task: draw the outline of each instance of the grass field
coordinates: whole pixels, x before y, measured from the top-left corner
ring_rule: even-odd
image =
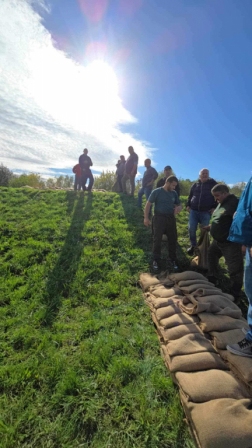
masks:
[[[49,447],[146,448],[193,447],[192,442],[186,426],[177,391],[165,367],[159,351],[159,345],[148,309],[145,305],[138,284],[139,272],[148,271],[151,258],[151,231],[143,226],[143,212],[136,207],[136,199],[109,193],[86,194],[74,192],[0,188],[0,257],[0,312],[0,336],[2,344],[0,355],[1,394],[0,447]],[[187,215],[184,211],[178,218],[179,252],[179,263],[181,270],[189,266],[183,251],[188,244]]]

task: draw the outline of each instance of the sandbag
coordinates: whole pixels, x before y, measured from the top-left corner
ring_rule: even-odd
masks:
[[[175,372],[175,379],[183,393],[187,398],[195,403],[203,403],[207,401],[223,398],[232,398],[236,399],[251,398],[248,390],[241,381],[239,381],[231,372],[216,369],[212,369],[202,372]]]
[[[167,298],[172,297],[175,295],[182,295],[182,293],[180,289],[178,288],[166,288],[163,286],[161,286],[157,288],[150,288],[150,291],[154,296],[162,298]]]
[[[179,281],[178,284],[179,287],[185,287],[187,286],[194,285],[197,280],[193,279],[194,280],[189,280]],[[214,284],[208,281],[206,277],[203,281],[201,278],[200,282],[201,284],[205,284],[205,283],[209,285],[212,285],[214,288]]]
[[[185,372],[201,371],[205,370],[214,369],[228,370],[228,368],[222,360],[220,356],[216,353],[204,352],[200,352],[202,353],[197,353],[186,355],[170,357],[170,360],[168,360],[170,372],[174,373],[178,371]],[[169,355],[167,351],[168,357]]]
[[[201,448],[251,448],[252,444],[252,419],[251,400],[247,399],[243,399],[239,400],[230,398],[224,398],[201,403],[193,403],[192,401],[182,400],[184,408],[187,409],[187,415],[190,415],[190,419],[196,432]]]
[[[155,296],[151,295],[148,297],[148,301],[150,301],[155,309],[157,309],[169,306],[169,305],[173,305],[180,301],[182,297],[180,296],[174,296],[170,298],[156,298]]]
[[[206,283],[195,282],[194,284],[188,286],[182,287],[180,287],[184,294],[191,294],[195,291],[197,291],[201,289],[205,291],[209,289],[210,290],[215,290],[215,292],[216,294],[222,291],[219,289],[214,287],[210,282]]]
[[[161,327],[159,328],[162,336],[165,342],[166,342],[178,339],[188,334],[197,333],[202,334],[200,329],[196,323],[191,323],[193,324],[178,325],[180,326],[173,327],[169,329],[164,329]]]
[[[210,333],[213,339],[213,343],[215,348],[218,349],[225,350],[227,345],[231,344],[235,344],[244,339],[244,335],[241,329],[235,329],[223,332],[218,332],[214,331]]]
[[[197,322],[199,322],[199,320],[197,316],[191,316],[184,313],[180,313],[182,314],[176,314],[170,317],[160,320],[160,324],[164,329],[171,328],[175,326],[177,326],[185,324],[189,324]]]
[[[217,331],[221,332],[234,329],[243,328],[246,321],[239,319],[235,319],[231,317],[222,315],[216,315],[205,313],[199,313],[198,316],[200,319],[200,327],[204,332],[208,332]]]
[[[221,308],[216,304],[212,302],[201,302],[199,301],[191,295],[188,295],[182,299],[179,305],[182,311],[192,315],[202,313],[204,312],[214,314],[224,315],[232,317],[238,319],[242,317],[241,309],[234,309],[229,307]]]
[[[199,240],[197,245],[195,248],[195,253],[198,257],[197,264],[198,268],[206,270],[208,270],[208,249],[210,245],[210,243],[209,232],[201,227],[201,231]]]
[[[231,295],[223,292],[217,288],[212,289],[208,289],[200,288],[200,289],[193,292],[193,294],[196,298],[196,296],[201,296],[201,297],[205,296],[216,295],[223,296],[227,298],[233,302],[234,302],[234,297]]]
[[[139,281],[143,290],[146,291],[147,291],[149,287],[155,285],[160,284],[160,281],[154,276],[150,274],[146,273],[142,273],[141,275],[140,273],[140,279]]]
[[[172,316],[175,314],[179,314],[182,313],[182,312],[178,305],[173,304],[166,307],[160,308],[156,311],[156,316],[158,321],[159,321]]]
[[[203,275],[195,271],[185,271],[181,273],[174,273],[169,275],[169,279],[177,283],[180,281],[187,280],[201,280],[201,279],[205,281],[207,279]]]
[[[179,339],[174,341],[168,342],[167,346],[167,350],[170,357],[175,356],[186,355],[196,353],[207,352],[211,352],[216,353],[215,349],[209,340],[207,340],[205,336],[199,333],[194,334],[189,334],[184,336]]]
[[[228,298],[222,295],[215,295],[199,296],[195,296],[195,294],[193,294],[194,297],[198,302],[203,303],[208,303],[210,302],[215,304],[221,308],[223,308],[222,309],[227,307],[235,310],[239,310],[240,308],[233,302]]]
[[[220,350],[219,352],[222,358],[226,360],[230,366],[233,372],[237,374],[241,379],[251,386],[252,384],[252,358],[245,357],[233,354],[227,350]]]

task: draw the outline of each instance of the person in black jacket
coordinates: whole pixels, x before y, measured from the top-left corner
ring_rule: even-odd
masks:
[[[206,226],[205,229],[210,230],[213,241],[208,250],[208,278],[212,283],[216,284],[217,280],[219,259],[224,256],[227,265],[230,278],[230,282],[231,292],[235,298],[238,298],[243,282],[243,264],[242,245],[235,242],[228,241],[229,232],[232,224],[234,214],[237,208],[239,200],[235,195],[229,193],[229,188],[224,184],[218,184],[212,189],[212,193],[216,201],[219,203],[212,216],[212,220],[211,225]]]
[[[88,178],[89,180],[89,184],[87,189],[87,191],[91,191],[93,186],[94,180],[90,167],[94,165],[93,164],[91,158],[86,154],[88,154],[88,150],[86,147],[83,151],[83,153],[79,158],[79,164],[81,168],[81,180],[83,191],[85,191],[86,189],[86,183]]]
[[[209,169],[202,169],[199,174],[199,180],[192,185],[188,199],[187,204],[187,210],[190,214],[189,217],[189,234],[191,245],[187,252],[189,255],[193,255],[195,248],[197,244],[196,234],[198,223],[202,226],[207,226],[210,221],[211,215],[216,207],[217,204],[211,192],[212,188],[218,183],[215,180],[209,177]]]
[[[163,187],[165,185],[166,181],[166,180],[169,176],[173,175],[173,172],[171,166],[166,166],[164,169],[164,177],[158,180],[156,187],[157,188]],[[177,193],[179,198],[180,194],[180,190],[179,181],[176,186],[175,190]]]

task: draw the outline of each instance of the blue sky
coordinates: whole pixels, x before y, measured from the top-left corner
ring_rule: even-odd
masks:
[[[2,98],[8,106],[3,113],[5,127],[0,130],[0,149],[4,148],[1,162],[15,170],[26,169],[47,173],[66,172],[85,146],[90,147],[90,156],[94,158],[95,172],[112,168],[121,152],[127,154],[127,147],[132,141],[140,153],[140,165],[149,154],[158,170],[170,163],[178,177],[196,179],[200,169],[206,167],[210,169],[210,175],[217,179],[232,183],[248,180],[252,171],[251,154],[252,129],[251,122],[251,101],[252,95],[251,72],[252,29],[251,25],[252,5],[251,0],[91,0],[52,0],[45,2],[41,0],[18,0],[7,0],[2,0],[7,16],[5,38],[9,48],[5,56],[5,62],[16,46],[13,36],[20,31],[13,26],[10,40],[9,33],[8,15],[12,21],[14,15],[27,21],[29,48],[24,44],[22,59],[14,55],[17,65],[10,64],[6,77],[7,81],[15,69],[30,57],[34,66],[38,64],[31,49],[36,44],[39,52],[43,45],[47,56],[52,50],[47,40],[53,41],[54,53],[52,67],[58,56],[63,67],[57,78],[64,76],[68,61],[73,62],[67,78],[71,84],[73,71],[79,66],[86,68],[95,61],[102,61],[112,69],[118,82],[116,92],[111,84],[112,105],[108,115],[106,105],[107,97],[95,103],[100,114],[95,125],[93,120],[88,123],[89,116],[96,116],[90,98],[85,102],[89,89],[82,93],[82,107],[78,102],[78,92],[69,92],[69,103],[65,103],[66,108],[77,112],[73,122],[73,112],[68,116],[63,114],[64,103],[58,108],[38,93],[42,81],[44,89],[51,88],[51,98],[57,86],[50,84],[51,71],[46,74],[47,81],[39,80],[37,71],[29,69],[30,82],[20,94],[19,79],[15,78],[16,91],[20,98],[18,112],[14,95],[2,90]],[[67,94],[67,90],[72,89],[68,82],[62,82],[56,100]],[[86,76],[86,85],[90,84],[90,76]],[[76,107],[71,99],[76,94]],[[25,120],[31,124],[28,132]],[[9,140],[10,126],[13,137]],[[76,122],[83,114],[83,121]],[[143,165],[138,171],[143,174]],[[28,64],[24,69],[24,75],[28,69]],[[23,117],[24,100],[26,109]],[[34,96],[30,95],[31,85]],[[48,67],[50,59],[46,56]],[[10,42],[13,37],[13,49]],[[106,91],[106,81],[103,86]]]

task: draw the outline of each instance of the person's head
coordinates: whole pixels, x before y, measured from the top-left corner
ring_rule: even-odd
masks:
[[[176,187],[178,183],[178,180],[176,176],[172,175],[170,176],[166,179],[165,185],[165,189],[169,191],[171,191],[175,190]]]
[[[205,168],[203,169],[199,172],[199,177],[202,183],[203,181],[203,183],[206,182],[209,178],[209,170]]]
[[[145,167],[147,168],[151,166],[151,160],[150,159],[146,159],[144,162]]]
[[[128,149],[128,151],[130,155],[134,153],[134,151],[133,146],[129,146]]]
[[[222,203],[226,197],[230,194],[228,186],[224,184],[216,184],[212,189],[211,191],[215,199],[218,203]]]
[[[88,149],[86,147],[83,151],[83,152],[86,156],[88,153]]]
[[[122,155],[121,154],[120,159],[123,163],[125,161],[125,157],[126,156]]]
[[[166,166],[164,169],[164,173],[166,178],[167,178],[172,175],[172,170],[171,166]]]

